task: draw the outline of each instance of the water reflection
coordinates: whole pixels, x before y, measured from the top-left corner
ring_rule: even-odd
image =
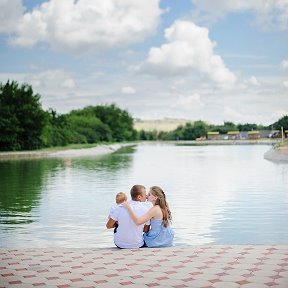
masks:
[[[42,190],[49,173],[55,169],[60,164],[54,161],[44,160],[27,160],[23,161],[12,161],[0,162],[0,173],[1,177],[0,194],[0,224],[21,224],[34,222],[31,213],[32,209],[38,206],[41,199]],[[8,227],[13,228],[13,225]]]
[[[139,153],[133,157],[137,159],[134,167],[137,172],[144,175],[143,182],[152,184],[157,183],[165,189],[172,210],[177,244],[228,243],[232,244],[241,243],[286,243],[288,236],[288,229],[283,229],[283,221],[288,221],[287,184],[287,179],[281,171],[286,168],[287,164],[278,165],[263,159],[263,154],[268,150],[270,146],[169,146],[160,144],[152,146],[146,145],[137,148]],[[146,173],[140,165],[147,166]]]
[[[0,245],[11,247],[44,247],[53,246],[78,247],[82,245],[86,247],[90,245],[99,247],[107,245],[107,237],[112,242],[111,231],[104,230],[104,224],[107,220],[109,206],[114,203],[114,196],[118,189],[125,189],[118,184],[120,179],[126,179],[126,175],[130,169],[130,165],[133,152],[133,148],[120,149],[117,153],[103,156],[56,159],[45,159],[32,161],[28,160],[0,162],[0,180],[1,184],[0,195],[0,211],[1,215],[0,230]]]
[[[110,154],[103,156],[85,157],[81,157],[72,159],[65,159],[66,161],[70,161],[70,166],[74,166],[72,167],[82,169],[95,171],[112,172],[118,171],[120,169],[125,169],[129,168],[130,163],[133,156],[132,155],[135,150],[135,146],[127,146],[129,147],[124,147],[120,149],[115,153]]]
[[[176,234],[176,245],[190,245],[210,243],[227,244],[245,244],[286,243],[288,238],[288,228],[284,225],[288,220],[288,181],[287,164],[276,164],[262,158],[270,146],[176,146],[172,144],[153,143],[124,148],[118,152],[106,156],[14,161],[0,162],[0,240],[1,246],[10,247],[102,247],[113,246],[112,231],[106,230],[105,225],[110,207],[114,202],[116,192],[123,191],[129,194],[130,187],[135,184],[144,184],[147,188],[157,184],[165,190],[173,215],[173,224]]]

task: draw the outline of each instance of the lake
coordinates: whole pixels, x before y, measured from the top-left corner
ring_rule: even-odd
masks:
[[[208,145],[198,146],[157,143],[145,143],[132,147],[127,147],[109,155],[91,157],[56,159],[14,160],[0,162],[0,247],[82,247],[97,248],[113,246],[113,232],[105,227],[110,206],[114,204],[116,192],[122,191],[128,194],[132,185],[143,184],[148,188],[154,185],[161,186],[165,192],[172,212],[176,245],[223,244],[288,244],[288,163],[275,163],[265,160],[262,155],[272,147],[267,145]]]

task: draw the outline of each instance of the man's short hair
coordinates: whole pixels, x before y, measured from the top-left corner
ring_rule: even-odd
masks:
[[[137,200],[137,198],[140,194],[141,197],[144,189],[145,192],[145,186],[141,185],[135,185],[131,188],[130,193],[132,201],[133,200]]]

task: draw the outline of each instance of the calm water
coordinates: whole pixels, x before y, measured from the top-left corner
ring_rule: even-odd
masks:
[[[264,159],[263,154],[271,148],[263,145],[217,146],[178,146],[171,144],[143,144],[138,146],[127,148],[111,155],[93,158],[55,159],[28,160],[0,162],[0,247],[113,247],[113,232],[105,227],[108,212],[114,201],[115,194],[120,190],[128,193],[132,184],[143,184],[147,187],[158,184],[165,190],[173,215],[173,226],[176,233],[175,245],[216,244],[255,244],[288,243],[288,164],[277,164]]]

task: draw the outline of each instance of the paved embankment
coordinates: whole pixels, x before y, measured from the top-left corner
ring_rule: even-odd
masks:
[[[137,288],[150,287],[170,287],[178,288],[182,287],[231,288],[260,288],[269,287],[288,288],[288,245],[206,245],[204,246],[179,247],[156,249],[149,248],[135,249],[120,249],[116,248],[94,249],[71,249],[57,248],[35,249],[0,249],[0,287],[47,287],[51,288],[82,287],[122,287]]]
[[[282,147],[272,148],[264,154],[264,158],[271,161],[276,162],[288,162],[288,146],[284,146]]]

